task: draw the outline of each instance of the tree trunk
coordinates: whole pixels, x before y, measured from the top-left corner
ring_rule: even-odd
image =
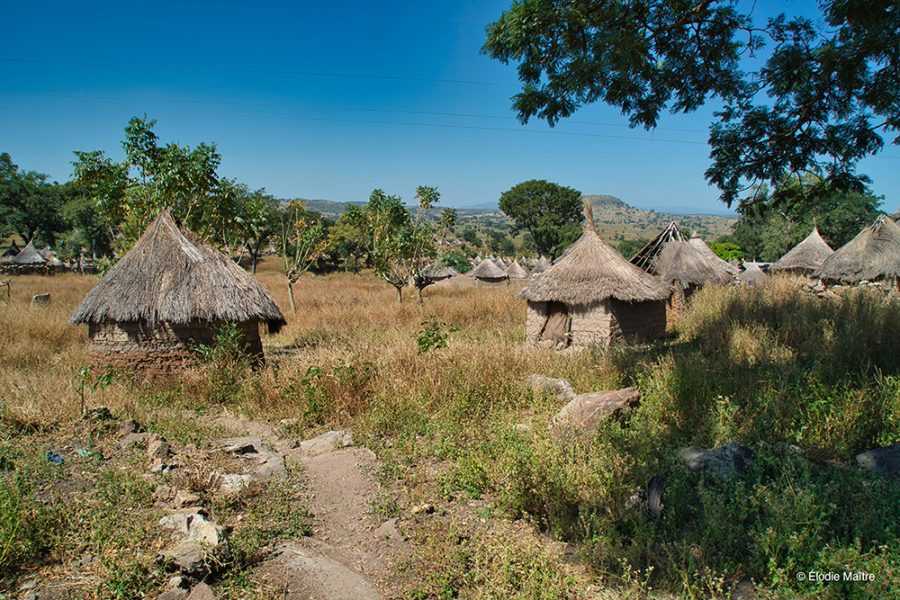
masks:
[[[296,313],[296,306],[293,288],[293,282],[289,277],[287,280],[290,305],[293,313]]]
[[[396,289],[398,294],[398,300],[401,304],[403,302],[402,291],[402,286],[395,286]]]

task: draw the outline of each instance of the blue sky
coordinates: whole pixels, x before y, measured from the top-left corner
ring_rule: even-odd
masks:
[[[364,200],[376,186],[410,200],[417,185],[438,185],[444,205],[459,206],[495,202],[504,190],[526,179],[541,178],[572,186],[588,194],[614,194],[636,206],[720,211],[724,207],[702,177],[709,161],[705,140],[713,106],[689,115],[666,115],[653,133],[629,129],[617,110],[601,105],[586,108],[553,129],[538,121],[522,127],[515,119],[508,100],[517,90],[516,70],[480,55],[485,26],[497,18],[510,1],[470,1],[305,3],[277,0],[246,2],[111,0],[56,1],[4,2],[4,35],[0,39],[0,151],[9,152],[19,165],[65,181],[71,174],[72,151],[102,149],[120,158],[122,131],[130,116],[147,114],[157,120],[161,141],[192,145],[204,141],[216,143],[223,157],[220,173],[283,197],[325,198],[342,201]],[[890,146],[880,156],[866,160],[859,169],[874,178],[874,192],[885,195],[885,209],[900,209],[900,149]],[[772,1],[758,5],[765,11],[789,10],[798,3]]]

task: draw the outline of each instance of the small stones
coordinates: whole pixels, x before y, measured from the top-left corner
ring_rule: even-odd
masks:
[[[227,438],[218,441],[223,451],[239,455],[260,453],[264,448],[260,439],[252,437],[239,437],[237,438]]]
[[[129,434],[139,432],[141,428],[137,422],[131,418],[127,420],[121,421],[120,427],[117,435],[121,438]]]
[[[200,496],[196,494],[182,490],[178,490],[174,496],[174,503],[177,508],[181,508],[194,506],[200,502]]]
[[[147,445],[146,452],[149,458],[154,459],[159,459],[164,460],[170,456],[171,452],[171,446],[166,440],[157,434],[153,433],[147,439]]]
[[[178,587],[169,590],[161,594],[157,598],[157,600],[183,600],[187,598],[189,592],[185,589]]]
[[[552,378],[541,375],[534,374],[527,377],[525,381],[526,387],[536,394],[548,393],[563,401],[567,402],[573,399],[576,395],[573,386],[569,380],[561,378]]]
[[[351,446],[353,442],[351,431],[341,430],[336,431],[332,430],[324,433],[314,438],[301,442],[300,446],[301,452],[307,456],[316,456],[330,452],[334,450]]]
[[[222,478],[220,489],[223,493],[230,494],[238,493],[249,486],[252,481],[252,476],[248,474],[225,474]]]
[[[900,444],[894,444],[890,446],[876,448],[860,454],[856,456],[856,462],[859,467],[888,479],[893,479],[900,475]]]
[[[176,491],[171,487],[167,485],[158,485],[154,491],[152,497],[153,500],[158,503],[166,503],[170,501],[175,497]]]
[[[121,438],[118,443],[119,447],[123,449],[134,446],[140,446],[145,444],[150,435],[148,432],[134,432],[132,433],[128,433]]]
[[[414,506],[411,510],[411,514],[415,515],[424,514],[433,514],[435,510],[434,505],[429,503],[425,503],[420,505]]]
[[[205,582],[199,582],[191,591],[188,600],[216,600],[216,597],[211,588]]]
[[[636,405],[640,399],[640,391],[635,388],[625,388],[619,390],[591,392],[576,396],[559,411],[552,421],[552,427],[555,432],[560,433],[566,430],[572,430],[588,435],[595,433],[603,419],[619,414],[626,408]]]
[[[683,448],[678,452],[683,463],[693,472],[703,472],[721,478],[729,478],[744,474],[749,463],[752,459],[753,453],[750,448],[734,442],[729,442],[722,446],[710,450],[694,447]]]
[[[84,417],[85,420],[92,422],[99,422],[113,420],[113,416],[108,407],[96,407],[88,410]]]
[[[31,302],[32,305],[43,304],[49,304],[51,300],[50,293],[44,293],[33,295]]]

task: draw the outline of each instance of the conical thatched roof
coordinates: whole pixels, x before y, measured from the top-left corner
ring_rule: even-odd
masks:
[[[35,265],[46,264],[47,261],[35,248],[31,240],[19,254],[12,258],[11,264],[24,265]]]
[[[613,299],[629,302],[658,301],[666,299],[669,295],[668,286],[624,259],[618,252],[601,239],[594,224],[591,205],[585,202],[585,232],[562,256],[524,289],[519,295],[531,301],[556,301],[571,305],[583,305]]]
[[[442,265],[435,263],[422,270],[422,274],[429,279],[445,279],[458,274],[457,270],[451,267]]]
[[[820,269],[814,275],[824,280],[854,283],[862,280],[895,279],[900,278],[900,227],[885,215],[880,215],[872,225],[865,228],[854,238],[825,259]]]
[[[652,274],[656,274],[653,266],[654,262],[667,244],[673,241],[684,242],[685,238],[676,222],[672,221],[667,227],[649,242],[631,258],[630,262],[642,269]]]
[[[649,266],[651,272],[656,273],[663,282],[681,289],[686,289],[691,286],[700,285],[707,283],[725,283],[731,280],[731,276],[712,262],[695,247],[683,241],[679,241],[675,238],[671,238],[656,254]]]
[[[168,212],[162,212],[150,225],[134,246],[103,278],[86,296],[71,319],[72,323],[132,322],[145,321],[153,325],[160,323],[186,324],[194,321],[211,322],[242,322],[257,318],[266,323],[270,331],[276,332],[286,321],[270,294],[252,277],[226,256],[210,246],[190,231],[179,229]]]
[[[468,275],[479,279],[499,279],[507,277],[506,273],[497,266],[493,261],[488,258],[486,258],[477,266],[467,273]]]
[[[13,240],[10,245],[6,248],[2,254],[0,254],[0,257],[7,257],[11,258],[14,257],[20,253],[20,249],[14,240]]]
[[[493,261],[497,267],[501,269],[501,270],[505,270],[507,268],[507,264],[503,261],[502,257],[498,257]]]
[[[761,268],[759,263],[751,262],[747,263],[744,263],[744,269],[738,276],[739,280],[744,283],[751,284],[758,284],[768,279],[769,275]]]
[[[771,271],[788,270],[793,270],[807,272],[813,272],[822,266],[825,259],[835,251],[821,238],[816,226],[811,233],[770,267]]]
[[[542,273],[551,266],[551,262],[545,257],[542,254],[536,262],[532,271],[532,275]]]
[[[510,279],[518,279],[527,278],[528,274],[527,270],[522,267],[517,260],[514,260],[512,264],[507,268],[506,273]]]
[[[713,265],[732,276],[738,275],[740,270],[726,261],[718,257],[707,245],[700,237],[695,234],[687,241],[703,254]]]

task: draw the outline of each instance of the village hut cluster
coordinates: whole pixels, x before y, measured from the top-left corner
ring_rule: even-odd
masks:
[[[38,274],[47,275],[72,268],[58,259],[50,247],[37,248],[32,240],[20,249],[14,240],[0,255],[0,274],[19,275]]]

